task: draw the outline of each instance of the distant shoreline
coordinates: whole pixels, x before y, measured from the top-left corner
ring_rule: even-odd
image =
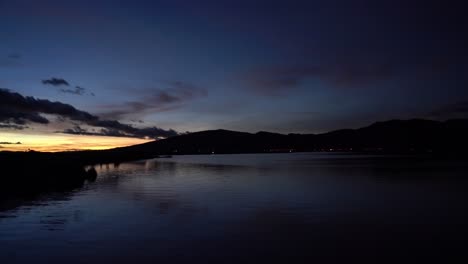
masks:
[[[0,151],[1,177],[3,190],[15,189],[14,185],[26,189],[36,190],[83,184],[94,173],[84,170],[85,166],[100,164],[117,163],[154,158],[170,155],[225,154],[290,153],[306,152],[385,156],[390,155],[411,155],[415,157],[443,159],[468,159],[468,119],[450,120],[444,122],[415,119],[413,120],[393,120],[385,122],[378,122],[364,128],[340,130],[314,135],[290,134],[286,135],[266,132],[249,133],[225,130],[211,130],[180,135],[161,140],[131,146],[105,150],[74,151],[60,152],[22,152]]]

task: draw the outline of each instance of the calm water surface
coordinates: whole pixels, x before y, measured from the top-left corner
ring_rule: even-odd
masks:
[[[328,154],[295,153],[287,154],[179,156],[168,159],[158,159],[96,167],[99,175],[97,181],[67,193],[48,193],[12,209],[0,211],[0,263],[145,263],[204,262],[209,261],[238,263],[275,261],[288,262],[329,263],[350,261],[376,263],[420,263],[426,261],[440,261],[444,263],[465,263],[468,255],[467,236],[467,166],[462,162],[432,161],[406,157],[381,157]]]

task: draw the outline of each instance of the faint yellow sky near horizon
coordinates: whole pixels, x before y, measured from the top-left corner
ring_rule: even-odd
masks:
[[[8,142],[12,143],[21,142],[21,144],[0,144],[0,151],[24,151],[31,150],[47,152],[82,150],[100,150],[133,145],[148,142],[153,140],[141,139],[137,138],[117,137],[82,135],[72,135],[57,133],[52,134],[48,133],[40,134],[19,133],[0,132],[0,142]]]

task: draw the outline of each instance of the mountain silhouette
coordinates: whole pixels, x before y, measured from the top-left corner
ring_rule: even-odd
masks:
[[[441,153],[450,154],[463,153],[468,148],[468,119],[449,120],[445,122],[419,119],[410,120],[393,120],[382,122],[377,122],[369,126],[357,129],[343,129],[321,134],[282,134],[266,132],[250,133],[225,130],[210,130],[181,135],[161,140],[133,146],[115,149],[117,151],[140,153],[149,153],[161,155],[174,154],[200,154],[223,153],[262,153],[308,151],[342,151],[396,153]]]
[[[160,157],[164,155],[195,154],[265,153],[316,151],[323,151],[384,154],[390,153],[401,154],[422,154],[437,158],[443,157],[465,159],[468,146],[468,119],[450,120],[442,122],[417,119],[411,120],[394,120],[375,123],[369,126],[357,129],[343,129],[321,134],[282,134],[266,132],[250,133],[225,130],[211,130],[185,134],[143,144],[106,150],[92,151],[82,151],[51,153],[43,152],[16,152],[0,151],[1,176],[0,195],[0,201],[19,193],[28,194],[51,190],[65,190],[82,186],[85,181],[92,181],[96,179],[96,172],[90,165],[112,163],[117,164],[122,162]]]

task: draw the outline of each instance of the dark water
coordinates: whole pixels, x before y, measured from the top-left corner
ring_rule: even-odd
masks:
[[[465,263],[468,255],[467,236],[467,166],[463,162],[433,161],[407,157],[384,157],[320,154],[265,154],[261,155],[229,155],[185,156],[98,167],[99,176],[96,182],[70,192],[45,194],[16,208],[0,212],[0,263],[173,263],[177,262],[198,263],[212,262],[253,263],[277,262],[340,263],[425,263],[429,262],[450,263]]]

